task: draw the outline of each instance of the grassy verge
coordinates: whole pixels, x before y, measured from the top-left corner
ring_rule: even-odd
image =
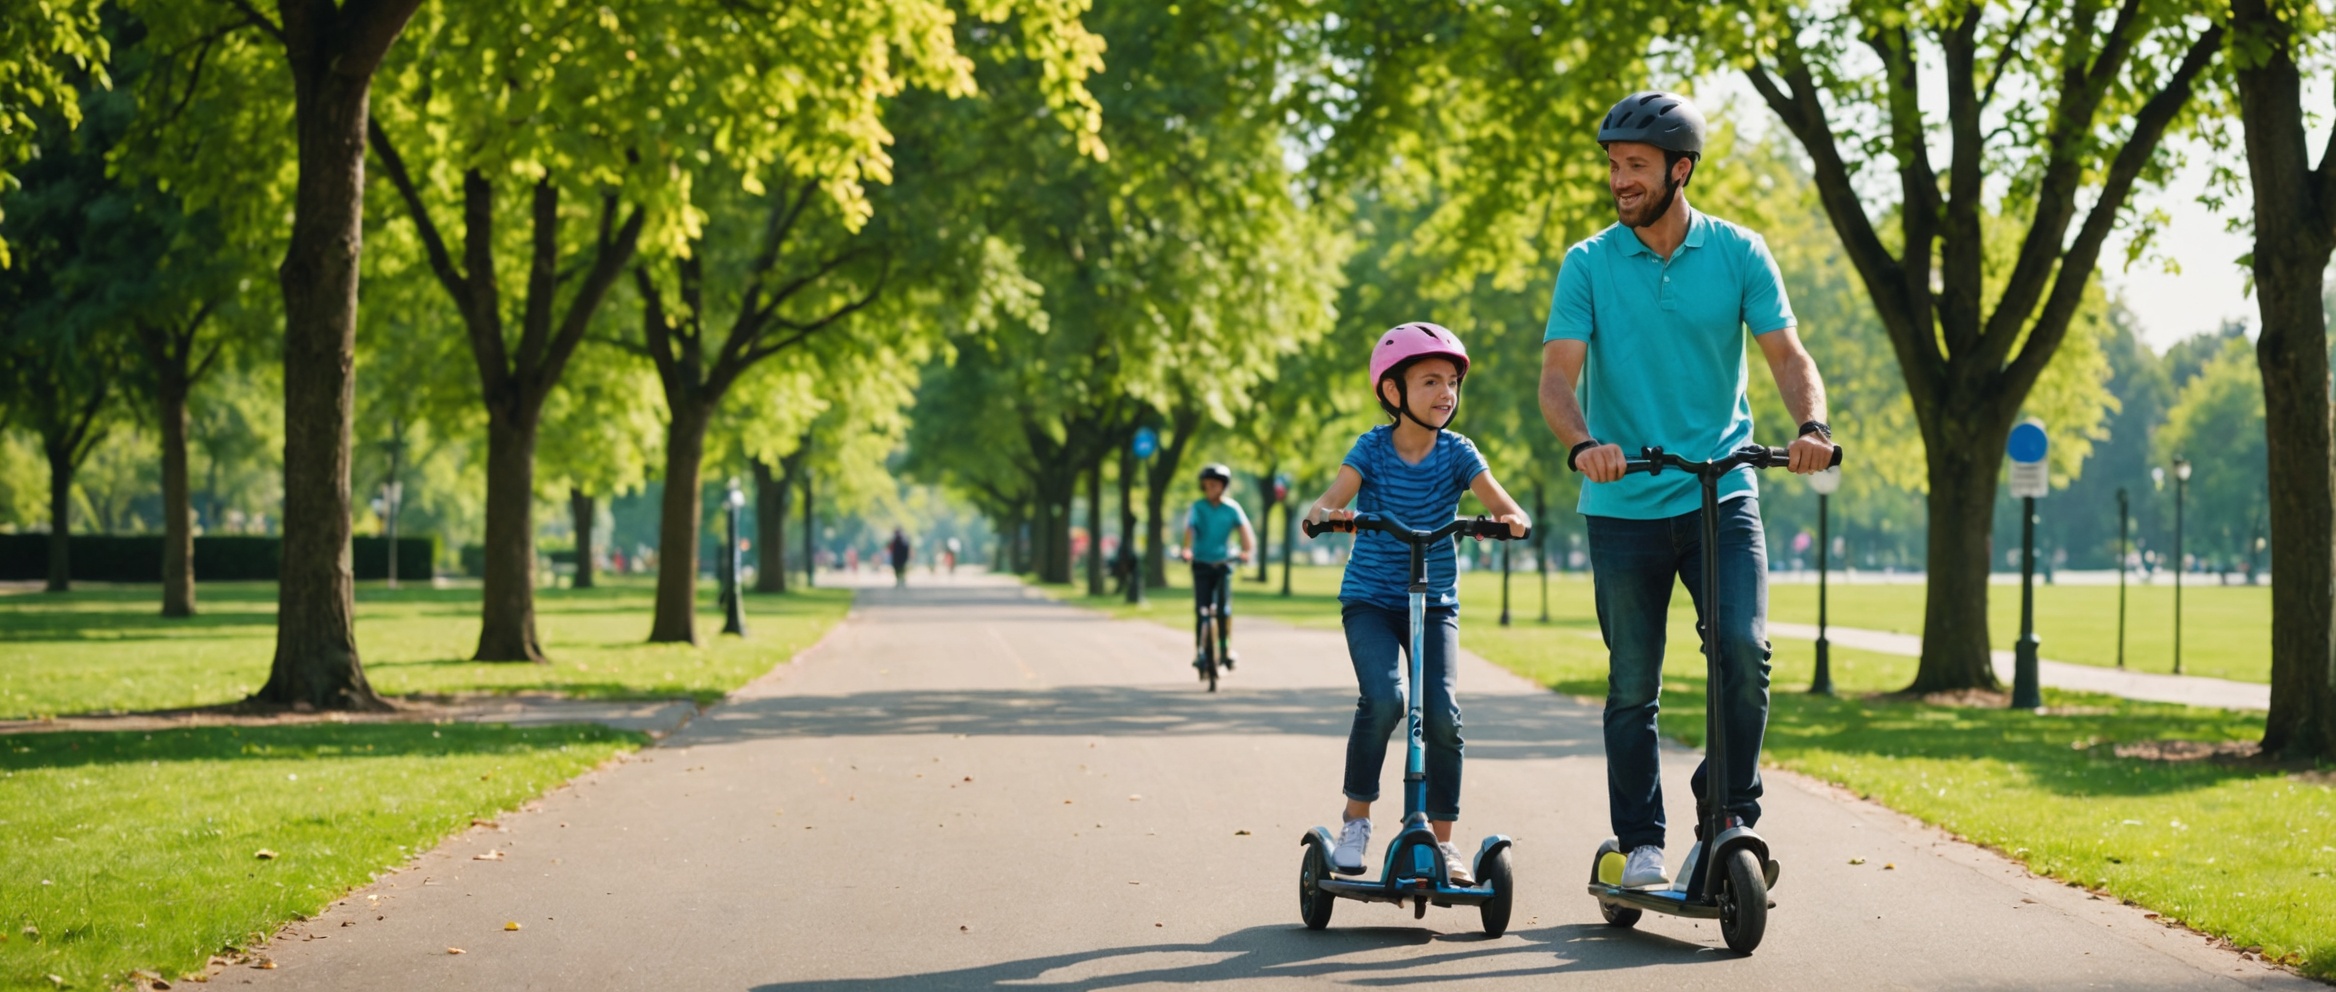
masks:
[[[545,589],[537,591],[538,628],[551,664],[472,663],[479,627],[477,588],[359,588],[356,635],[369,680],[384,694],[546,691],[584,698],[689,697],[708,704],[817,641],[850,608],[850,590],[815,589],[782,596],[748,597],[749,639],[716,637],[720,619],[711,585],[700,598],[702,646],[646,644],[652,592],[647,580],[626,578],[592,590]],[[271,583],[207,584],[200,589],[202,615],[186,620],[163,619],[154,586],[94,586],[63,595],[33,594],[0,597],[0,718],[198,706],[239,700],[265,682],[273,652],[276,591]]]
[[[2183,594],[2183,661],[2186,674],[2268,684],[2270,651],[2270,588],[2191,584]],[[2118,590],[2115,586],[2043,585],[2036,586],[2036,624],[2044,658],[2111,668],[2117,661]],[[1845,626],[1919,634],[1923,628],[1924,585],[1833,585],[1828,592],[1830,621]],[[2162,673],[2172,671],[2173,589],[2169,580],[2153,586],[2132,585],[2127,589],[2126,662],[2133,670]],[[2010,651],[2018,635],[2020,600],[2017,586],[1992,586],[1989,601],[1989,635],[1997,648]],[[1771,615],[1775,620],[1811,624],[1816,622],[1816,586],[1795,583],[1771,585]]]
[[[516,807],[562,781],[646,742],[646,737],[599,728],[402,724],[309,725],[0,735],[0,937],[0,989],[52,988],[51,974],[80,989],[123,985],[137,969],[173,978],[202,969],[209,956],[273,932],[480,818]],[[544,691],[585,698],[689,697],[707,703],[783,662],[824,635],[850,608],[848,589],[748,599],[750,639],[713,637],[718,618],[710,589],[700,605],[705,647],[645,644],[652,591],[645,581],[622,580],[596,590],[539,590],[538,619],[550,665],[471,663],[479,622],[477,589],[359,589],[357,634],[370,680],[384,694]],[[91,587],[65,595],[25,594],[0,598],[0,717],[186,707],[235,701],[265,681],[273,649],[275,588],[268,584],[204,585],[200,617],[162,620],[153,587]]]
[[[493,817],[647,739],[602,728],[402,724],[217,727],[155,731],[0,735],[0,877],[0,989],[51,989],[54,975],[72,989],[125,985],[134,970],[150,970],[172,980],[202,971],[210,955],[245,946],[291,919],[319,913],[331,900],[481,817]]]
[[[2165,740],[2240,741],[2260,736],[2261,716],[2045,690],[2049,715],[1926,705],[1876,698],[1911,681],[1915,661],[1905,657],[1836,649],[1832,658],[1838,698],[1808,696],[1814,661],[1807,641],[1779,641],[1772,663],[1773,702],[1766,758],[1772,764],[1833,782],[2018,859],[2040,874],[2106,892],[2327,979],[2336,978],[2336,803],[2336,788],[2276,769],[2198,762],[2170,763],[2118,757],[2116,745]],[[1499,576],[1475,572],[1462,580],[1464,646],[1565,694],[1602,698],[1607,667],[1585,580],[1552,581],[1552,623],[1540,624],[1536,584],[1521,574],[1512,589],[1515,626],[1499,627]],[[1702,732],[1704,679],[1689,607],[1681,594],[1671,617],[1662,724],[1670,735],[1698,744]],[[1299,569],[1289,599],[1278,598],[1278,586],[1237,585],[1235,615],[1270,616],[1317,628],[1336,628],[1335,569]],[[1920,606],[1920,587],[1845,587],[1871,597],[1834,600],[1834,618],[1879,626],[1896,596]],[[1058,587],[1047,590],[1068,600],[1182,627],[1190,594],[1162,593],[1142,608],[1066,594]],[[2061,593],[2095,593],[2083,587],[2056,587]],[[1781,601],[1771,615],[1792,620]]]

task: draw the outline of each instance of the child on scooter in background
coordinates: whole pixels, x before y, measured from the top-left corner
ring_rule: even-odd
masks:
[[[1368,364],[1373,391],[1391,421],[1359,436],[1328,490],[1307,511],[1308,522],[1351,519],[1359,509],[1416,529],[1434,529],[1454,519],[1462,493],[1472,492],[1497,520],[1522,537],[1531,525],[1516,501],[1496,482],[1472,441],[1446,428],[1456,413],[1470,359],[1458,338],[1442,326],[1424,322],[1400,325],[1381,336]],[[1385,534],[1357,533],[1339,593],[1345,632],[1360,691],[1345,762],[1343,827],[1330,859],[1333,872],[1361,875],[1372,828],[1368,811],[1377,798],[1389,737],[1406,716],[1402,653],[1408,644],[1410,549]],[[1473,885],[1472,873],[1449,841],[1459,810],[1463,746],[1453,667],[1458,647],[1457,565],[1452,545],[1443,543],[1426,554],[1428,584],[1422,684],[1427,815],[1456,885]]]

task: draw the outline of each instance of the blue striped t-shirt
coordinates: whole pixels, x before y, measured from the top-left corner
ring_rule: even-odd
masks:
[[[1363,480],[1352,508],[1384,517],[1422,531],[1439,527],[1456,517],[1459,499],[1477,476],[1489,468],[1471,440],[1450,430],[1440,431],[1432,448],[1417,464],[1406,463],[1395,451],[1392,426],[1380,425],[1360,436],[1342,463],[1355,469]],[[1342,602],[1361,602],[1396,610],[1408,609],[1409,547],[1382,532],[1358,532],[1344,575],[1339,597]],[[1457,608],[1455,554],[1450,540],[1428,548],[1426,561],[1429,583],[1427,606]]]

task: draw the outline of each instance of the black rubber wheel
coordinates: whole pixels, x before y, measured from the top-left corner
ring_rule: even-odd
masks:
[[[1602,916],[1609,925],[1619,928],[1632,928],[1643,918],[1643,910],[1633,907],[1619,906],[1601,901],[1599,905]]]
[[[1751,954],[1764,937],[1768,905],[1766,881],[1758,856],[1748,848],[1738,847],[1726,859],[1726,878],[1720,894],[1721,930],[1727,946],[1738,953]]]
[[[1330,920],[1336,897],[1320,887],[1320,882],[1329,877],[1330,871],[1326,853],[1318,843],[1308,843],[1302,863],[1299,895],[1302,920],[1309,930],[1322,930]]]
[[[1514,898],[1513,873],[1509,848],[1503,847],[1477,867],[1477,882],[1492,889],[1494,895],[1480,907],[1484,932],[1488,937],[1497,938],[1504,934],[1510,921]]]
[[[1219,662],[1216,638],[1216,627],[1213,617],[1204,627],[1203,635],[1204,639],[1203,654],[1205,659],[1204,676],[1208,685],[1208,692],[1217,692],[1219,675]]]

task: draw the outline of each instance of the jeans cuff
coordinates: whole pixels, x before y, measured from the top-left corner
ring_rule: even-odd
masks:
[[[1366,795],[1357,793],[1351,790],[1346,790],[1343,794],[1349,800],[1366,804],[1375,802],[1381,797],[1377,791]]]

